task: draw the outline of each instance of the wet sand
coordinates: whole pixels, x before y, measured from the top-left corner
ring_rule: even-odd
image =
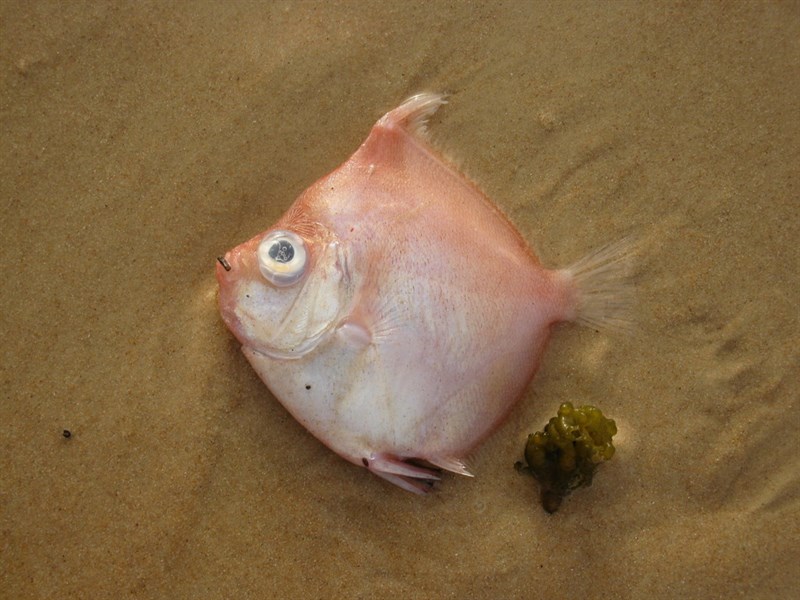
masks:
[[[798,209],[800,162],[800,12],[797,3],[668,4],[388,3],[24,3],[0,3],[0,199],[2,243],[0,454],[0,587],[7,598],[788,598],[800,585],[800,477]],[[633,234],[639,239],[637,333],[627,338],[570,326],[558,329],[528,396],[475,458],[476,479],[445,476],[437,494],[419,499],[337,458],[291,418],[260,382],[217,315],[214,257],[271,225],[305,187],[350,156],[379,115],[420,89],[447,91],[451,101],[430,124],[435,140],[507,213],[548,266],[565,266],[599,245]],[[596,404],[618,422],[617,454],[588,489],[573,494],[554,516],[542,512],[535,482],[514,472],[526,438],[566,401]]]

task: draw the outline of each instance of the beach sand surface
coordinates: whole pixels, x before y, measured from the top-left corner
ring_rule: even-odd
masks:
[[[800,5],[796,2],[689,3],[363,2],[20,2],[0,2],[0,340],[0,596],[7,598],[506,598],[790,598],[800,587],[799,226],[800,166]],[[494,199],[549,267],[565,266],[597,247],[629,235],[637,238],[637,330],[630,336],[560,326],[526,397],[474,459],[475,480],[446,474],[436,494],[420,499],[341,460],[296,423],[258,379],[222,322],[216,307],[215,257],[273,224],[303,189],[348,158],[383,113],[421,89],[447,92],[450,102],[430,123],[434,142]],[[554,516],[542,511],[535,481],[514,471],[528,434],[542,427],[563,401],[595,404],[618,422],[617,453],[589,487],[572,494]]]

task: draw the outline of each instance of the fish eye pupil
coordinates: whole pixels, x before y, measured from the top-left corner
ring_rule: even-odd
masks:
[[[295,252],[294,248],[291,243],[285,240],[278,240],[272,244],[268,252],[270,257],[277,262],[282,263],[288,263],[293,259]]]
[[[303,238],[291,231],[281,230],[275,230],[270,233],[259,242],[256,252],[260,273],[267,281],[278,287],[287,287],[299,281],[305,273],[308,260],[308,254]]]

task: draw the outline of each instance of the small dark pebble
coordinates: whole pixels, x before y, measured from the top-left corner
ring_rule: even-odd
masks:
[[[65,429],[62,433],[63,437],[68,439],[71,438],[72,434],[70,430]]]

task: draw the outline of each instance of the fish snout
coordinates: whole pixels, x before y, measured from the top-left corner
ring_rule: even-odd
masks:
[[[221,288],[228,286],[234,281],[242,276],[242,266],[237,256],[238,254],[234,249],[216,257],[216,262],[215,269],[216,277]]]
[[[226,257],[227,256],[218,256],[217,261],[222,268],[227,272],[231,271],[231,266]]]

